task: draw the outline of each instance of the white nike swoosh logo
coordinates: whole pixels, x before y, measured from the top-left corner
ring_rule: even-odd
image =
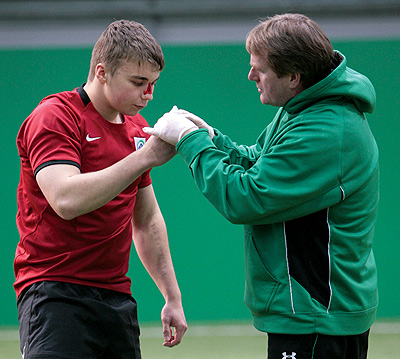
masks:
[[[89,134],[87,134],[86,139],[88,142],[94,141],[99,139],[102,137],[90,137]]]

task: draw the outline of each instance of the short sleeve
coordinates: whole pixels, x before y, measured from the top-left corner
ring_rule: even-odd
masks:
[[[51,99],[41,103],[26,120],[22,126],[18,135],[17,142],[20,156],[29,160],[32,168],[36,173],[38,169],[43,168],[46,164],[57,163],[64,163],[73,164],[80,168],[81,162],[81,136],[79,128],[78,118],[70,107],[61,103],[56,99]]]

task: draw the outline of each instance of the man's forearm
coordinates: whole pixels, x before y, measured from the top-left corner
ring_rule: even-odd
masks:
[[[152,220],[147,226],[140,228],[137,226],[134,227],[134,242],[138,255],[146,269],[156,284],[166,301],[181,301],[181,295],[175,274],[170,253],[166,230],[164,222],[161,216],[161,219]]]
[[[145,171],[150,167],[150,162],[147,158],[137,151],[111,166],[99,171],[81,174],[75,166],[63,165],[54,165],[43,168],[37,175],[37,180],[39,185],[53,209],[64,219],[72,219],[78,216],[92,211],[107,203],[120,193]],[[53,185],[57,182],[57,186]]]
[[[95,172],[85,173],[80,173],[79,169],[71,165],[54,165],[46,167],[39,171],[36,178],[39,185],[46,198],[56,213],[63,218],[68,220],[90,212],[104,205],[114,198],[140,176],[143,172],[152,167],[161,165],[171,159],[175,154],[175,149],[171,146],[155,138],[150,138],[140,150],[132,153],[126,157],[112,165],[106,168]]]

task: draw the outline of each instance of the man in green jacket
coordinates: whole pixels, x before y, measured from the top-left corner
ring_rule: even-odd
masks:
[[[190,168],[197,186],[218,211],[231,222],[245,225],[245,248],[246,270],[245,302],[251,311],[256,329],[268,333],[268,358],[350,359],[367,358],[369,329],[374,321],[378,302],[376,269],[372,247],[372,243],[377,211],[379,175],[377,146],[365,116],[373,111],[375,104],[375,91],[368,78],[347,67],[345,55],[333,50],[331,42],[316,23],[301,14],[276,15],[257,26],[247,36],[246,47],[250,55],[249,80],[255,81],[262,104],[280,107],[277,114],[252,146],[239,145],[195,115],[175,108],[160,119],[155,126],[143,130],[174,145]]]

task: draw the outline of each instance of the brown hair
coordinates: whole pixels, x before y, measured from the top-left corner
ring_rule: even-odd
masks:
[[[300,73],[302,83],[306,88],[311,86],[325,77],[330,73],[330,68],[334,53],[332,45],[330,41],[319,25],[304,15],[298,14],[283,14],[269,18],[258,25],[247,35],[246,44],[246,48],[249,53],[264,58],[267,64],[279,77],[291,73]]]
[[[93,48],[88,79],[89,81],[93,80],[95,73],[95,68],[98,63],[103,63],[113,76],[123,60],[135,60],[140,64],[146,62],[153,64],[159,71],[163,70],[165,63],[164,56],[160,45],[157,41],[143,25],[134,21],[122,20],[118,20],[110,24],[102,34]]]

